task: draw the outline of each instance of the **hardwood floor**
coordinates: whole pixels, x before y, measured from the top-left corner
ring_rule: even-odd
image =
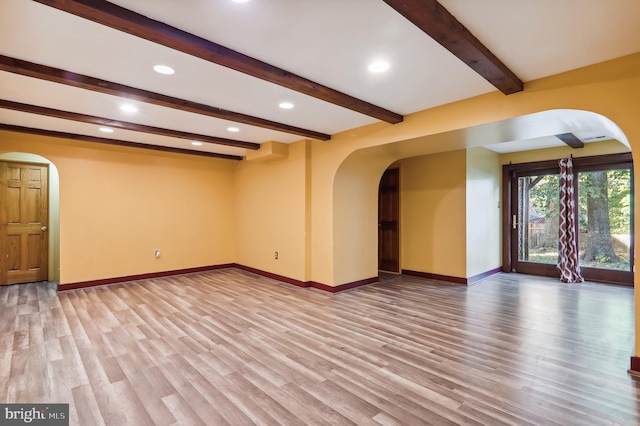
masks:
[[[56,293],[52,283],[0,286],[0,402],[70,403],[71,425],[186,425],[303,424],[328,425],[511,424],[515,425],[638,424],[640,386],[626,371],[633,346],[633,288],[589,283],[568,286],[556,280],[501,273],[470,287],[404,276],[385,276],[380,283],[334,294],[284,284],[235,269],[217,271]]]

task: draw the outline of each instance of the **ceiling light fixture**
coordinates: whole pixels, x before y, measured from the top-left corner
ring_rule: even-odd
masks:
[[[390,63],[383,61],[378,61],[371,63],[368,67],[369,71],[376,73],[387,71],[390,67]]]
[[[113,129],[106,127],[101,127],[100,126],[99,131],[106,133],[113,133],[114,131]]]
[[[229,127],[228,126],[227,131],[232,132],[239,132],[240,129],[236,127]]]
[[[138,112],[138,108],[133,105],[129,104],[125,104],[125,105],[120,106],[120,109],[125,112],[131,113],[135,113]]]
[[[280,108],[285,109],[292,109],[294,106],[294,104],[290,102],[281,102],[279,105]]]
[[[154,71],[160,74],[167,75],[172,75],[176,72],[175,71],[174,69],[166,65],[162,65],[158,64],[160,65],[156,65],[153,67]]]
[[[232,0],[232,2],[237,3],[245,3],[251,1],[249,0]]]
[[[203,143],[198,141],[195,141],[191,142],[192,145],[197,146],[202,146],[203,144]]]

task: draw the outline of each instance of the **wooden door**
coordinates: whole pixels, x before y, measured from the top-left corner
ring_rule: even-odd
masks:
[[[379,188],[379,212],[378,228],[379,232],[378,239],[379,270],[396,273],[400,273],[399,264],[399,168],[386,170],[382,177]]]
[[[11,162],[0,162],[0,285],[42,281],[48,279],[48,165]]]

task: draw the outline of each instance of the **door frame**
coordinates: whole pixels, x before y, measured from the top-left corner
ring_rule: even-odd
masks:
[[[517,185],[512,184],[516,174],[543,174],[551,172],[560,173],[558,160],[503,165],[502,184],[502,220],[503,224],[502,235],[502,272],[513,272],[514,265],[518,260],[513,258],[517,255],[517,233],[513,229],[513,218],[514,210],[517,210]],[[631,193],[633,198],[634,194],[633,161],[631,153],[625,153],[573,158],[574,172],[601,170],[606,167],[611,169],[620,168],[631,168]],[[631,202],[631,227],[630,258],[632,263],[629,271],[618,271],[584,267],[580,267],[584,278],[591,281],[628,285],[633,285],[634,255],[635,251],[634,230],[634,204]],[[555,265],[527,262],[526,268],[517,272],[554,277],[561,276]],[[574,193],[576,205],[578,205],[578,189]],[[574,185],[578,186],[578,179],[574,179]]]
[[[509,229],[510,237],[510,272],[516,272],[544,276],[559,277],[560,275],[555,264],[549,264],[533,262],[520,261],[518,253],[519,245],[519,235],[521,231],[520,225],[524,223],[522,218],[517,217],[515,226],[514,219],[518,216],[519,208],[518,202],[515,201],[519,199],[519,189],[516,183],[519,178],[528,176],[559,175],[560,170],[556,161],[555,168],[551,167],[547,167],[547,162],[535,167],[518,170],[512,170],[509,177],[510,191],[510,198],[509,202],[510,206],[509,215],[511,221]],[[577,190],[574,193],[574,201],[577,206]],[[576,234],[577,232],[577,220],[576,222]],[[506,233],[506,228],[502,233]]]

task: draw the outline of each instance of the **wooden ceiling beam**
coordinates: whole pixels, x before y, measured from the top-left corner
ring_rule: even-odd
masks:
[[[260,149],[260,144],[223,138],[168,129],[111,119],[55,109],[0,99],[0,108],[47,116],[51,117],[104,126],[112,127],[139,132],[172,137],[190,140],[255,150]]]
[[[522,91],[524,87],[523,82],[446,9],[436,0],[383,0],[390,6],[465,63],[502,92],[507,95]]]
[[[6,56],[0,54],[0,70],[92,91],[139,101],[165,107],[245,124],[319,140],[328,140],[332,137],[327,134],[305,129],[215,107],[165,95],[136,88],[64,70],[30,62]]]
[[[97,137],[72,133],[63,132],[26,127],[0,123],[0,130],[45,136],[62,138],[74,140],[111,145],[119,146],[174,153],[215,158],[235,160],[242,160],[243,156],[238,156],[226,154],[213,153],[209,152],[185,149],[146,144],[122,140]]]
[[[563,134],[559,134],[555,135],[555,136],[567,145],[573,148],[582,148],[584,147],[584,143],[577,137],[572,133],[565,133]]]
[[[106,1],[102,0],[35,0],[35,1],[129,34],[249,75],[360,113],[394,124],[404,120],[401,115],[338,91],[218,44]]]

